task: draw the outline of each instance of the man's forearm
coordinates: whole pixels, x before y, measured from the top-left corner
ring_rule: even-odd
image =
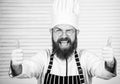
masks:
[[[13,77],[16,76],[20,75],[22,72],[22,64],[18,65],[13,65],[11,60],[10,66],[11,68],[11,72],[13,73],[11,73]]]

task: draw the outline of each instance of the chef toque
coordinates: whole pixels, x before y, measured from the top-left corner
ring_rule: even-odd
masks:
[[[60,24],[67,24],[71,25],[76,28],[78,28],[78,20],[79,16],[78,18],[79,10],[79,0],[54,0],[53,7],[53,13],[52,18],[53,16],[53,21],[52,25],[53,27]]]

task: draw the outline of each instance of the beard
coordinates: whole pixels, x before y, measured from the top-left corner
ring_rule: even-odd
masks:
[[[57,40],[59,41],[55,42],[53,39],[53,36],[52,39],[52,44],[53,52],[55,52],[58,58],[62,59],[63,60],[68,59],[73,53],[75,49],[76,51],[77,45],[77,37],[75,34],[75,39],[72,43],[70,39],[71,38],[65,37],[67,38],[61,38]],[[63,48],[61,49],[59,45],[60,41],[64,41],[67,40],[69,44],[70,44],[68,48]]]

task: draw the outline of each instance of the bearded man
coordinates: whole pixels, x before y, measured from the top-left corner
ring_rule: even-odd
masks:
[[[79,33],[79,31],[77,25],[76,26],[77,23],[75,11],[73,11],[74,7],[76,6],[79,7],[74,3],[78,4],[77,1],[79,0],[60,0],[56,0],[54,7],[55,9],[53,10],[58,12],[54,12],[55,19],[53,28],[51,30],[50,28],[52,39],[52,50],[47,49],[47,50],[40,51],[37,55],[28,60],[23,60],[23,51],[20,49],[14,50],[12,53],[12,57],[10,65],[10,76],[20,78],[27,78],[36,77],[37,81],[38,79],[38,84],[91,84],[92,82],[92,78],[95,76],[104,79],[109,79],[116,76],[116,61],[114,56],[113,55],[113,49],[112,49],[110,40],[108,40],[108,45],[104,48],[103,49],[102,55],[104,59],[100,59],[99,57],[92,53],[86,50],[81,50],[77,48],[77,37]],[[61,10],[61,6],[66,8]],[[69,7],[73,7],[73,8],[69,8]],[[70,1],[71,1],[73,2],[71,3]],[[60,5],[57,4],[60,3]],[[65,7],[69,6],[68,7],[68,8]],[[69,5],[68,3],[69,1]]]

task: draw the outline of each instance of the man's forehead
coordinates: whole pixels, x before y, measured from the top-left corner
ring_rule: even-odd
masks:
[[[58,25],[57,25],[53,28],[59,28],[63,30],[71,29],[75,29],[76,28],[71,25],[67,24],[60,24]]]

